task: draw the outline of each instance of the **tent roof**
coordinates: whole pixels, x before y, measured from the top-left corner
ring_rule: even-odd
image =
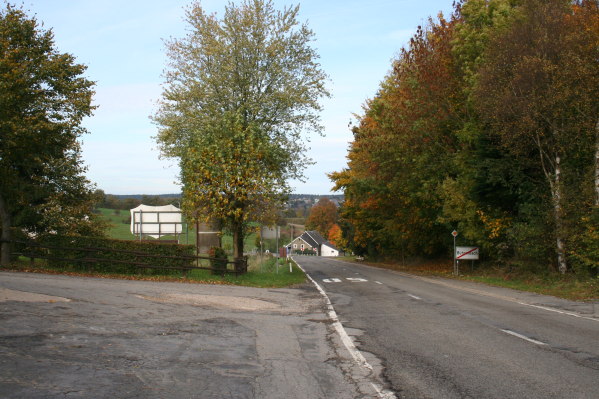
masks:
[[[144,205],[142,204],[130,210],[131,211],[146,211],[150,212],[165,211],[171,211],[180,212],[181,210],[175,206],[171,204],[162,206],[156,206]]]

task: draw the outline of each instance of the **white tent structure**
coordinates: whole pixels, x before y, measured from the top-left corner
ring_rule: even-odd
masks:
[[[174,205],[156,206],[150,206],[141,204],[137,207],[130,210],[131,214],[131,233],[139,237],[140,241],[144,235],[159,239],[162,235],[178,235],[182,233],[183,227],[181,210]]]

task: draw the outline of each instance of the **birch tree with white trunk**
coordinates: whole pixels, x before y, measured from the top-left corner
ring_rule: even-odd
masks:
[[[510,151],[523,157],[529,157],[536,152],[537,164],[545,179],[553,211],[554,238],[558,269],[562,274],[568,270],[564,207],[565,187],[574,187],[574,182],[564,181],[565,177],[573,175],[574,159],[587,159],[587,171],[593,170],[596,193],[599,197],[599,145],[596,120],[598,114],[599,82],[597,28],[597,6],[588,1],[573,2],[566,0],[531,0],[522,3],[514,14],[512,24],[496,31],[486,54],[486,60],[479,73],[475,97],[481,117],[494,129],[499,132],[503,143]]]

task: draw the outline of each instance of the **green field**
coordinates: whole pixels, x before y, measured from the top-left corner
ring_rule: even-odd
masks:
[[[130,212],[127,210],[123,210],[103,208],[99,208],[98,210],[104,219],[109,222],[110,226],[108,232],[110,238],[126,240],[134,240],[139,238],[130,233]],[[184,233],[178,237],[181,244],[196,245],[196,235],[192,224],[186,232],[186,225],[183,226]],[[256,233],[251,233],[245,240],[244,250],[247,252],[252,251],[255,247]],[[222,239],[223,248],[229,253],[232,253],[232,235],[224,235]],[[164,236],[160,239],[167,240],[175,240],[176,236]]]
[[[118,210],[103,208],[99,208],[99,210],[104,219],[110,223],[110,226],[108,232],[109,237],[117,239],[130,240],[134,240],[135,236],[130,232],[129,215],[130,215],[129,211],[123,210]]]
[[[223,276],[213,274],[208,270],[192,270],[186,273],[174,270],[157,272],[141,269],[129,274],[119,274],[108,272],[97,272],[76,264],[70,264],[66,266],[52,266],[46,260],[37,259],[33,262],[22,256],[5,269],[28,272],[60,274],[109,278],[160,281],[237,285],[257,287],[287,287],[293,285],[305,283],[306,279],[305,275],[294,262],[287,263],[282,259],[278,260],[271,256],[262,256],[258,255],[249,257],[248,264],[248,272],[242,275],[227,274]],[[108,233],[111,238],[126,240],[132,240],[137,239],[130,233],[129,212],[110,209],[100,208],[100,214],[111,224]],[[245,242],[245,251],[251,251],[255,246],[256,233],[251,233]],[[232,246],[232,237],[225,235],[223,239],[223,246],[230,254]],[[193,230],[190,230],[189,239],[189,244],[195,244]],[[208,260],[204,260],[203,266],[209,267]],[[185,244],[185,236],[181,236],[181,242]],[[175,237],[168,237],[169,240]]]

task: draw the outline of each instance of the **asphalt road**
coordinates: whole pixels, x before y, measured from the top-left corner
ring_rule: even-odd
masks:
[[[341,322],[363,353],[371,353],[383,363],[386,386],[400,398],[599,398],[599,303],[582,303],[461,281],[436,278],[426,278],[318,257],[295,257],[297,261],[326,292]]]
[[[371,398],[377,396],[373,379],[375,372],[361,369],[341,342],[326,313],[325,300],[310,283],[291,289],[262,289],[242,287],[86,278],[22,273],[0,272],[0,398],[111,398],[212,398],[301,399],[326,398]]]

